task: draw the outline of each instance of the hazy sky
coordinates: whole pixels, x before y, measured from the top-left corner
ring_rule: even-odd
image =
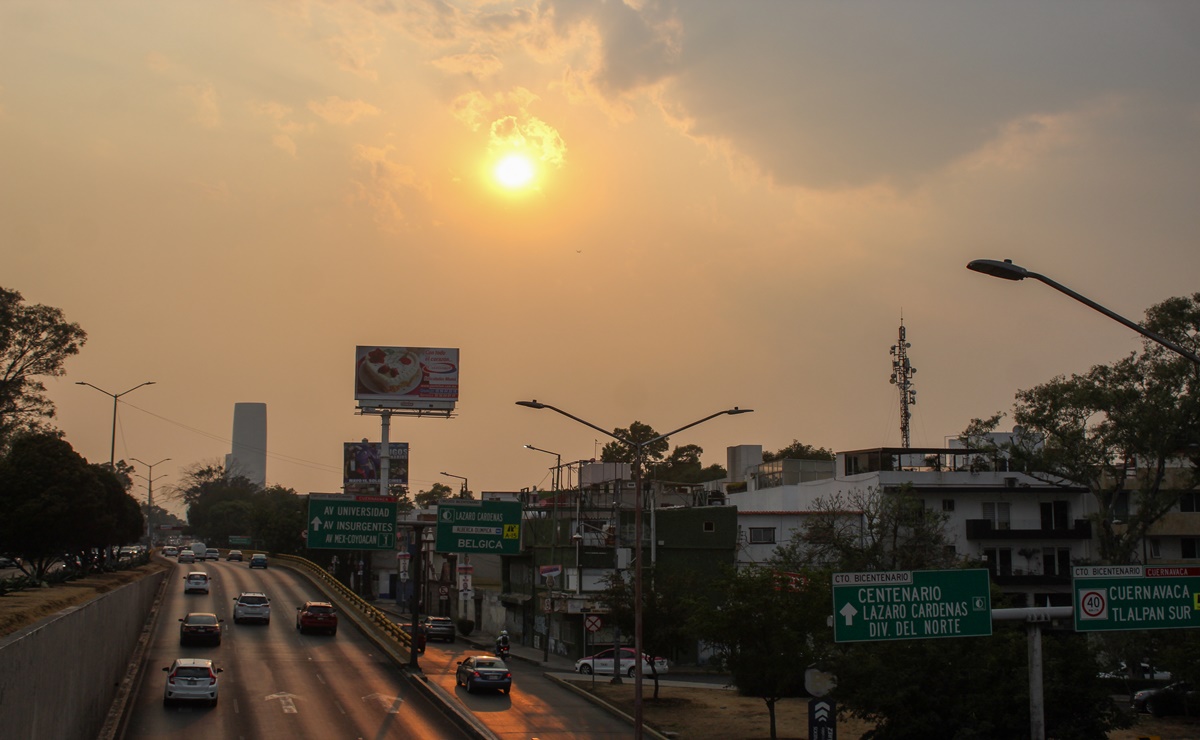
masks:
[[[356,344],[460,348],[462,396],[454,419],[394,419],[391,440],[411,443],[413,490],[466,475],[473,491],[549,487],[552,457],[522,448],[529,443],[573,460],[598,454],[600,434],[556,414],[513,405],[534,397],[609,429],[641,420],[663,433],[735,404],[756,413],[715,419],[671,440],[705,448],[704,462],[724,464],[726,446],[754,443],[775,450],[795,440],[837,450],[899,445],[899,400],[888,354],[903,315],[917,372],[912,444],[939,447],[972,419],[1010,408],[1016,390],[1114,360],[1140,347],[1137,334],[1037,282],[1009,283],[965,270],[971,258],[1014,259],[1137,321],[1158,301],[1200,290],[1200,4],[1191,1],[921,2],[538,1],[60,2],[9,0],[0,4],[0,285],[64,310],[90,337],[49,389],[68,440],[92,462],[108,460],[112,400],[77,380],[115,392],[155,380],[122,399],[115,454],[162,464],[156,489],[175,481],[181,468],[228,453],[235,402],[268,404],[268,480],[303,492],[339,490],[342,442],[380,435],[378,419],[354,414],[353,357]],[[515,147],[533,159],[533,184],[505,190],[491,168]]]

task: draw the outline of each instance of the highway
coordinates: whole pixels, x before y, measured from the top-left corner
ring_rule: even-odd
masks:
[[[123,737],[129,740],[159,740],[165,737],[262,740],[308,738],[416,738],[443,739],[468,737],[422,694],[409,686],[401,671],[344,617],[337,635],[300,635],[295,628],[296,608],[306,600],[326,598],[302,576],[284,567],[250,570],[245,562],[210,561],[179,565],[167,577],[166,593],[147,651]],[[178,657],[210,657],[222,671],[219,678],[219,701],[216,707],[186,704],[163,705],[165,674],[161,669]],[[179,618],[196,611],[216,613],[224,622],[222,643],[218,646],[179,646]],[[233,599],[242,591],[264,591],[272,601],[271,624],[232,624]],[[203,570],[211,576],[210,594],[183,594],[183,574]]]

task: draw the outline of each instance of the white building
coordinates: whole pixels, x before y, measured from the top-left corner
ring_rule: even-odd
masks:
[[[266,486],[267,408],[265,403],[235,403],[231,453],[225,457],[226,476],[242,476],[261,488]]]

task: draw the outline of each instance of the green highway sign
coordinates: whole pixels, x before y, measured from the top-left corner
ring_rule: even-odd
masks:
[[[396,527],[397,509],[395,497],[374,495],[310,494],[308,515],[307,548],[315,549],[394,550],[396,543]]]
[[[252,544],[252,538],[249,536],[231,536],[228,538],[230,545],[244,545],[248,546]]]
[[[452,500],[439,502],[435,550],[442,553],[475,553],[518,554],[520,550],[520,538],[522,507],[521,502],[505,501]]]
[[[1080,632],[1186,628],[1200,627],[1200,567],[1127,565],[1123,566],[1074,566],[1073,571],[1074,615],[1075,631]]]
[[[976,636],[992,635],[989,575],[986,569],[833,573],[833,617],[835,642],[854,642]]]

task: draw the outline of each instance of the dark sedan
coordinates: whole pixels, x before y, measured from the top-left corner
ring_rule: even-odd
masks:
[[[1137,692],[1134,696],[1133,704],[1135,711],[1148,713],[1155,716],[1162,716],[1180,714],[1189,714],[1195,711],[1197,707],[1197,694],[1187,682],[1176,682],[1160,688],[1145,689]]]
[[[180,620],[180,644],[185,645],[196,642],[208,642],[218,646],[221,642],[221,621],[214,613],[190,613]]]
[[[512,673],[499,657],[488,655],[469,657],[459,663],[456,672],[456,685],[464,685],[469,693],[474,693],[476,689],[495,689],[507,694],[511,691],[512,681]]]
[[[449,642],[455,642],[455,626],[453,622],[449,617],[427,616],[422,620],[421,625],[425,632],[427,639],[432,640],[443,640]]]

